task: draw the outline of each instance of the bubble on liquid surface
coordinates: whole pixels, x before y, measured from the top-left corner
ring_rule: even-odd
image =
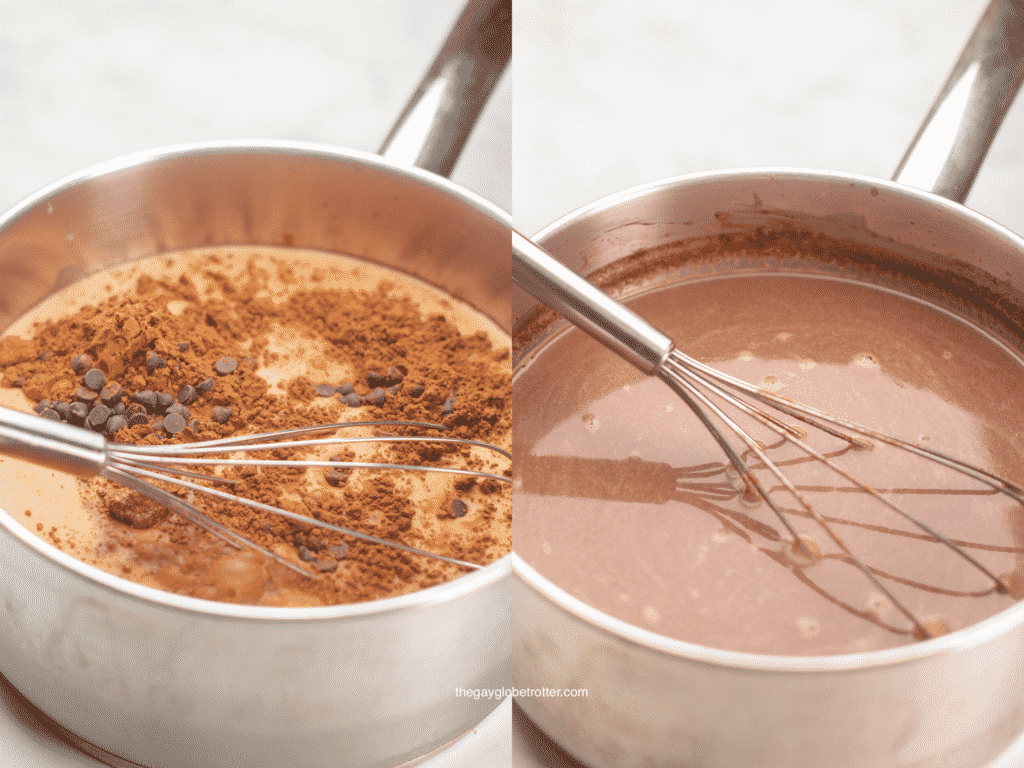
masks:
[[[920,622],[926,631],[929,638],[939,637],[949,633],[952,631],[950,626],[946,620],[940,617],[927,617]]]
[[[804,371],[810,370],[816,366],[816,362],[812,359],[808,358],[804,358],[798,362],[798,366]]]
[[[881,594],[875,593],[870,596],[867,602],[867,610],[871,613],[878,617],[884,615],[888,608],[889,604],[885,597]]]
[[[802,547],[796,542],[787,542],[786,547],[790,558],[795,565],[802,566],[812,565],[821,559],[821,552],[819,547],[812,537],[806,534],[800,534],[799,539]]]
[[[744,361],[749,361],[753,360],[755,356],[752,352],[747,350],[742,350],[738,355],[738,359]]]
[[[268,579],[265,569],[266,559],[261,554],[246,551],[221,557],[212,563],[200,582],[200,587],[213,592],[210,599],[226,602],[244,604],[254,604],[261,598],[267,586]]]
[[[854,357],[853,361],[855,364],[865,368],[877,368],[879,364],[875,356],[867,353],[862,353]]]
[[[775,375],[767,375],[760,380],[758,387],[762,390],[771,393],[777,393],[783,386],[782,382]]]
[[[780,332],[774,337],[776,341],[782,342],[792,338],[793,334],[789,332]]]
[[[653,624],[656,624],[660,622],[660,612],[652,606],[649,605],[644,607],[642,612],[645,620]]]
[[[600,420],[594,414],[588,413],[582,416],[582,421],[585,427],[589,432],[594,433],[600,428]]]
[[[812,638],[817,636],[820,631],[820,625],[816,620],[806,617],[802,617],[797,620],[797,629],[800,635],[805,638]]]
[[[952,359],[953,355],[952,351],[948,349],[942,351],[942,357],[944,360],[948,360]]]

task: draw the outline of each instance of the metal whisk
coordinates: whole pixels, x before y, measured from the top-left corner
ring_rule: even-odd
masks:
[[[134,445],[107,441],[101,434],[79,427],[0,407],[0,453],[83,478],[100,476],[135,491],[168,508],[236,548],[248,547],[311,579],[318,576],[220,524],[191,503],[151,483],[151,479],[203,494],[381,545],[473,569],[482,566],[369,535],[193,482],[184,478],[232,485],[233,480],[181,468],[187,466],[319,467],[345,469],[398,470],[464,475],[511,484],[509,477],[471,469],[349,461],[260,459],[216,457],[221,454],[310,448],[316,446],[371,442],[376,443],[429,442],[454,444],[482,448],[511,459],[511,454],[499,447],[473,440],[453,437],[413,436],[334,437],[298,440],[293,438],[357,427],[400,426],[422,429],[447,430],[443,425],[423,422],[385,421],[344,422],[176,445]]]
[[[871,449],[875,439],[970,476],[1024,505],[1024,489],[987,471],[938,452],[827,414],[813,407],[782,398],[719,371],[677,350],[671,339],[562,264],[520,234],[513,232],[513,280],[523,289],[645,373],[658,376],[688,405],[720,446],[745,485],[746,500],[764,500],[792,536],[792,546],[813,559],[814,554],[713,420],[711,414],[737,436],[881,593],[913,624],[915,634],[924,639],[934,636],[847,546],[835,531],[765,453],[764,447],[709,398],[709,394],[751,417],[944,544],[993,581],[997,592],[1008,593],[1007,585],[967,551],[871,487],[862,482],[804,441],[807,431],[758,406],[763,405],[848,443],[853,449]]]

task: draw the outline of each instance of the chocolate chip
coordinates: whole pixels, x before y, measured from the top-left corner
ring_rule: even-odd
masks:
[[[82,403],[86,403],[91,404],[96,400],[98,396],[97,392],[94,391],[85,387],[79,387],[76,391],[75,395],[77,400]]]
[[[127,422],[129,426],[133,427],[148,424],[149,422],[149,416],[144,412],[140,413],[135,413],[130,415]]]
[[[318,559],[311,563],[312,567],[316,570],[323,573],[328,573],[336,571],[338,567],[338,563],[336,560],[324,558],[325,559]]]
[[[156,392],[156,398],[157,402],[156,404],[158,412],[166,411],[174,402],[174,397],[168,393],[160,392]]]
[[[349,471],[346,469],[336,468],[329,468],[325,473],[325,480],[331,485],[336,487],[346,482],[348,477]],[[331,456],[329,461],[335,461],[340,462],[346,460],[340,456]]]
[[[134,403],[127,406],[126,412],[126,416],[130,418],[132,416],[138,414],[145,414],[146,410],[145,406],[140,403]]]
[[[37,414],[41,414],[43,410],[45,410],[51,407],[51,401],[48,399],[44,399],[33,407],[33,411]]]
[[[448,415],[454,412],[456,403],[456,395],[453,393],[444,403],[442,408],[442,412],[444,415]]]
[[[347,479],[347,473],[336,469],[330,469],[325,474],[326,481],[332,486],[337,487],[345,483]]]
[[[219,423],[224,423],[230,419],[232,414],[232,409],[229,407],[215,406],[212,410],[212,416],[215,421]]]
[[[155,392],[146,390],[135,393],[132,399],[137,403],[145,407],[146,410],[151,413],[155,412],[157,405],[157,396]]]
[[[155,432],[163,429],[164,425],[164,420],[161,416],[153,420],[150,424],[150,428]]]
[[[120,415],[113,415],[106,421],[105,430],[107,434],[113,435],[114,433],[128,425],[127,419]]]
[[[92,368],[83,375],[83,382],[86,386],[95,391],[98,392],[103,388],[106,381],[105,374],[100,369]]]
[[[52,351],[44,351],[39,358],[40,361],[45,362],[49,360],[52,357],[53,353]]]
[[[13,386],[17,388],[23,387],[26,381],[25,377],[23,375],[17,374]]]
[[[70,412],[71,404],[67,402],[59,401],[52,405],[52,408],[60,415],[62,419],[67,420],[70,418]]]
[[[117,415],[122,415],[126,412],[126,407],[123,402],[119,402],[111,407],[112,414]]]
[[[358,395],[353,392],[345,395],[338,399],[345,403],[351,407],[357,407],[361,405],[361,399]]]
[[[202,394],[206,394],[210,392],[214,389],[215,381],[212,377],[210,377],[196,385],[196,389],[198,393]]]
[[[298,548],[298,557],[305,562],[311,562],[317,559],[316,555],[305,545],[300,545]]]
[[[111,411],[107,406],[101,405],[96,405],[90,410],[86,421],[89,426],[96,431],[102,431],[104,426],[111,415]]]
[[[188,351],[190,347],[190,342],[178,342],[178,348],[181,352]]]
[[[237,369],[238,365],[237,361],[231,357],[224,357],[216,361],[214,367],[217,373],[223,375],[227,375],[232,373]]]
[[[382,388],[378,387],[366,396],[365,401],[369,404],[379,406],[384,404],[387,396],[385,390]]]
[[[200,423],[198,419],[193,419],[188,422],[189,427],[193,433],[198,434],[200,429]]]
[[[460,499],[453,499],[450,506],[453,517],[458,518],[464,517],[468,511],[468,505]]]
[[[159,355],[154,351],[151,350],[147,352],[146,363],[147,368],[151,371],[167,367],[167,362]]]
[[[120,399],[125,393],[120,384],[116,383],[110,383],[103,387],[100,392],[100,396],[103,401],[108,404],[112,403]]]
[[[78,354],[71,362],[72,371],[77,375],[82,374],[92,368],[92,360],[90,356],[86,354]]]
[[[389,367],[388,374],[388,383],[393,385],[401,382],[404,377],[402,373],[396,368],[393,366]]]
[[[316,395],[320,397],[330,397],[334,395],[336,391],[335,386],[328,384],[318,384],[315,388]]]
[[[168,433],[176,435],[185,429],[187,423],[185,417],[179,413],[173,412],[165,416],[163,422],[163,427]]]
[[[62,421],[60,414],[55,410],[51,408],[47,408],[42,410],[42,411],[39,415],[43,418],[55,421]]]
[[[379,373],[372,371],[368,371],[366,374],[366,380],[368,385],[372,388],[378,388],[387,383],[387,377]]]
[[[337,560],[341,560],[347,555],[349,548],[347,544],[342,543],[328,546],[328,554]]]
[[[199,398],[199,393],[197,389],[190,385],[186,385],[178,392],[177,400],[183,405],[187,406],[192,404]]]
[[[413,398],[419,398],[425,391],[425,387],[421,385],[417,385],[412,387],[409,391],[409,395]]]
[[[241,363],[247,366],[250,370],[255,371],[258,366],[257,362],[254,358],[250,357],[244,357],[241,359]]]
[[[191,414],[189,409],[180,403],[174,402],[167,409],[167,414],[174,413],[181,415],[186,421],[190,418]]]
[[[355,393],[355,389],[352,383],[348,382],[345,382],[337,386],[337,392],[342,395],[347,395]]]
[[[69,410],[69,421],[74,424],[83,425],[88,414],[89,410],[85,403],[81,402],[77,402],[70,405]]]
[[[395,385],[390,387],[386,390],[388,394],[393,395],[397,394],[402,388],[403,384],[400,382]]]

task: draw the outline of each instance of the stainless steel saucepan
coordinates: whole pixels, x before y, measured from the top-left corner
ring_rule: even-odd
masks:
[[[99,571],[46,544],[6,514],[0,514],[0,672],[32,702],[60,724],[107,753],[149,766],[324,766],[384,768],[410,760],[458,737],[484,718],[498,701],[456,696],[456,690],[505,687],[510,667],[510,557],[447,584],[397,598],[328,608],[274,609],[212,603],[148,589]],[[83,170],[36,193],[0,218],[0,330],[42,299],[80,278],[131,259],[208,245],[284,245],[353,255],[414,275],[471,304],[509,330],[509,215],[445,178],[510,55],[510,1],[471,0],[379,155],[329,146],[287,142],[216,142],[179,146],[131,155]]]
[[[722,768],[897,768],[975,767],[989,764],[1024,733],[1024,604],[946,637],[888,651],[829,657],[782,657],[722,651],[673,640],[610,617],[572,597],[518,557],[514,560],[514,676],[516,689],[588,689],[586,698],[523,696],[517,701],[529,718],[571,754],[593,768],[679,767]],[[849,276],[900,275],[917,295],[954,295],[989,318],[1004,341],[1024,354],[1024,239],[961,205],[1002,115],[1024,77],[1024,3],[995,0],[987,10],[936,105],[892,181],[844,173],[780,168],[748,169],[687,175],[620,192],[569,214],[533,237],[564,263],[622,299],[681,281],[702,267],[701,255],[725,242],[748,258],[748,268],[773,267],[768,252],[798,254],[802,243],[837,256],[821,270],[844,268]],[[515,333],[517,372],[565,325],[523,294],[516,293]],[[516,389],[516,437],[528,417],[524,393]]]

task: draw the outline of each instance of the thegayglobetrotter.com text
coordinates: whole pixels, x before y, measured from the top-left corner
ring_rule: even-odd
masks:
[[[495,688],[467,689],[459,687],[455,689],[456,697],[470,697],[474,699],[488,699],[497,698],[502,700],[509,696],[517,698],[550,697],[577,698],[585,698],[589,696],[588,689],[532,688]]]

